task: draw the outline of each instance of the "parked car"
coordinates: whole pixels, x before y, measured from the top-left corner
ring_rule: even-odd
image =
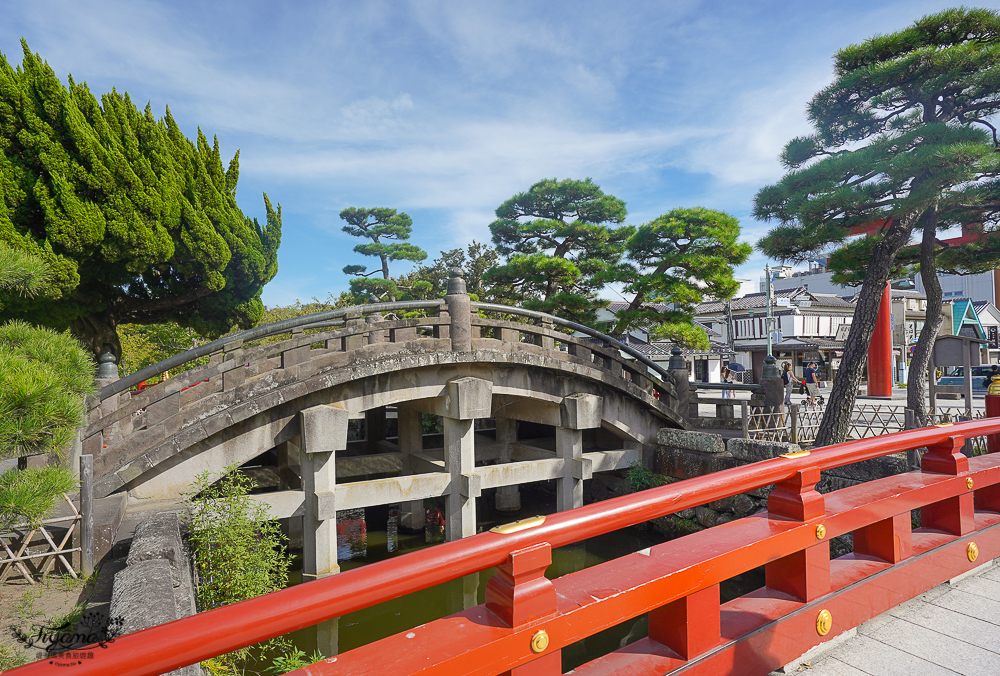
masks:
[[[984,380],[992,374],[993,365],[972,366],[972,385],[974,394],[985,394],[988,388],[984,386]],[[964,383],[964,367],[956,367],[954,372],[937,379],[937,385],[951,385],[962,386]]]

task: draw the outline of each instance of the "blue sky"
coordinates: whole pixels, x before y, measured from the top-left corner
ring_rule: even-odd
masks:
[[[769,227],[750,218],[754,193],[783,174],[777,156],[786,141],[809,130],[804,111],[809,98],[832,79],[832,55],[843,46],[904,27],[918,17],[953,5],[939,2],[867,0],[820,4],[795,2],[563,2],[419,1],[311,2],[236,2],[36,0],[6,4],[0,32],[0,50],[13,64],[21,61],[21,36],[59,75],[87,81],[93,91],[126,90],[140,107],[149,102],[157,116],[168,106],[186,134],[217,135],[225,158],[241,150],[241,173],[237,199],[245,214],[263,218],[262,191],[284,208],[278,275],[262,292],[266,305],[285,304],[347,289],[343,265],[371,262],[350,251],[359,241],[341,232],[340,210],[348,206],[397,208],[414,218],[413,242],[435,257],[441,250],[487,240],[495,207],[541,178],[593,178],[603,189],[627,202],[630,224],[641,224],[676,207],[701,206],[722,210],[740,218],[745,240],[754,243]],[[757,252],[736,274],[756,282],[766,261]],[[999,8],[1000,2],[979,2],[976,6]]]

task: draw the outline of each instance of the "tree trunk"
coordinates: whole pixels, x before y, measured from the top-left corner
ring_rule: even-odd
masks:
[[[927,403],[927,382],[928,370],[935,340],[943,322],[943,316],[941,312],[943,296],[936,269],[936,247],[937,209],[935,207],[925,212],[920,257],[920,273],[924,284],[927,301],[925,321],[914,350],[914,355],[911,361],[907,385],[907,405],[914,413],[915,424],[919,427],[925,427],[931,424]]]
[[[856,303],[856,308],[841,362],[842,366],[834,379],[827,406],[814,443],[816,447],[838,443],[846,439],[853,409],[863,372],[881,301],[896,255],[909,241],[911,232],[919,214],[915,213],[902,218],[896,218],[882,239],[876,246]]]
[[[117,321],[110,311],[106,310],[102,313],[84,316],[73,320],[70,324],[70,332],[91,351],[97,364],[107,345],[116,360],[116,364],[120,362],[122,350],[121,344],[117,331]]]

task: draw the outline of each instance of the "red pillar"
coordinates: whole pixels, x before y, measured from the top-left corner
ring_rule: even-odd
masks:
[[[985,396],[985,411],[987,417],[1000,417],[1000,394],[990,394],[989,391]],[[987,445],[988,453],[995,453],[1000,452],[1000,434],[994,434],[992,435],[987,435]]]
[[[890,397],[892,393],[892,329],[890,316],[891,310],[891,294],[889,282],[886,283],[868,353],[868,379],[867,390],[868,396]]]

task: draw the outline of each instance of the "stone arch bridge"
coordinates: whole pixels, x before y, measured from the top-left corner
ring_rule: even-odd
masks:
[[[653,448],[659,428],[686,427],[681,410],[686,397],[687,370],[674,375],[614,338],[554,316],[511,307],[472,302],[456,276],[445,299],[376,304],[340,309],[262,326],[209,343],[121,379],[107,379],[89,405],[82,452],[93,454],[97,498],[127,491],[131,500],[175,499],[201,471],[218,478],[224,469],[277,448],[283,490],[258,496],[277,518],[303,515],[306,574],[319,577],[336,571],[336,510],[400,503],[406,525],[422,526],[422,499],[445,497],[447,538],[455,539],[476,533],[475,501],[484,489],[497,488],[498,507],[517,508],[519,484],[555,478],[559,511],[583,505],[583,484],[593,473],[625,468]],[[130,391],[136,384],[197,359],[203,363],[138,393]],[[555,433],[542,440],[517,438],[518,421],[550,426]],[[421,425],[422,412],[442,416],[443,435],[425,436]],[[348,442],[348,422],[364,417],[367,439]],[[495,437],[475,432],[474,420],[494,419]],[[385,437],[387,410],[397,418],[397,437]]]

